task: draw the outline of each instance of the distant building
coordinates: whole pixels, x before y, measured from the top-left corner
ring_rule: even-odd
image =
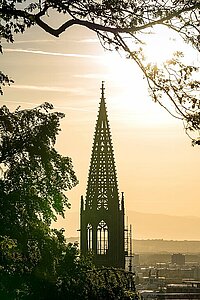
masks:
[[[161,300],[166,300],[173,299],[173,300],[177,299],[181,300],[186,299],[188,300],[193,299],[200,299],[200,282],[198,281],[183,281],[183,283],[179,284],[171,284],[167,285],[165,289],[161,289],[160,291],[146,290],[144,290],[140,292],[141,296],[141,299],[144,300],[148,299],[148,300],[152,299]]]
[[[185,265],[185,255],[181,253],[174,253],[173,255],[172,253],[171,259],[171,263],[174,264],[181,265]]]

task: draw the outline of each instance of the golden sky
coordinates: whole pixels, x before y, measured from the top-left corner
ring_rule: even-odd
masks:
[[[182,123],[174,119],[157,104],[153,103],[148,94],[146,84],[139,69],[132,62],[121,57],[115,53],[106,52],[100,45],[95,35],[91,32],[80,27],[72,28],[58,39],[50,36],[39,29],[34,28],[27,30],[25,34],[16,36],[15,44],[4,44],[4,54],[1,58],[1,69],[15,80],[15,84],[10,87],[4,89],[4,95],[0,99],[1,104],[5,104],[12,110],[21,104],[21,108],[30,108],[47,101],[53,104],[56,110],[64,112],[66,116],[62,123],[62,131],[59,136],[56,147],[63,155],[72,157],[75,170],[79,180],[79,185],[68,193],[72,207],[66,214],[73,213],[77,216],[77,227],[80,201],[80,196],[85,194],[95,125],[100,98],[101,80],[105,81],[105,94],[113,141],[119,186],[119,191],[125,191],[125,203],[127,211],[135,211],[143,213],[164,214],[175,216],[193,216],[200,217],[199,182],[200,148],[192,146],[183,129]],[[161,38],[155,37],[154,44],[158,43],[155,48],[149,48],[150,55],[155,54],[155,57],[162,59],[163,51],[163,42]],[[174,46],[178,46],[177,41],[173,40]],[[69,235],[72,234],[69,228]]]

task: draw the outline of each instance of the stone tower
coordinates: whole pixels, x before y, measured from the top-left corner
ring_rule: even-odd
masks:
[[[109,266],[119,268],[125,268],[124,235],[124,198],[122,192],[122,199],[119,199],[118,187],[114,157],[113,147],[112,143],[109,123],[106,109],[104,93],[104,85],[102,81],[101,94],[101,98],[98,116],[96,125],[92,152],[88,179],[86,195],[85,199],[81,196],[81,209],[80,222],[81,226],[80,242],[81,252],[83,255],[90,251],[92,251],[94,255],[94,262],[96,266]]]

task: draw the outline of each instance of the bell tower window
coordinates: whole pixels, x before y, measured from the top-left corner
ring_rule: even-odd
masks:
[[[92,226],[93,225],[89,224],[87,226],[87,244],[88,250],[92,250],[93,249],[92,244]]]
[[[97,230],[97,254],[103,255],[107,254],[108,246],[108,227],[106,223],[102,220],[98,225]]]

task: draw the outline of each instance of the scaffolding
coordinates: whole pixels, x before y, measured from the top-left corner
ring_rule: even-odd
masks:
[[[132,242],[132,227],[131,223],[129,227],[128,222],[128,217],[127,219],[127,225],[125,226],[124,233],[124,238],[125,256],[126,264],[125,264],[128,271],[132,272],[133,270],[133,259]]]

